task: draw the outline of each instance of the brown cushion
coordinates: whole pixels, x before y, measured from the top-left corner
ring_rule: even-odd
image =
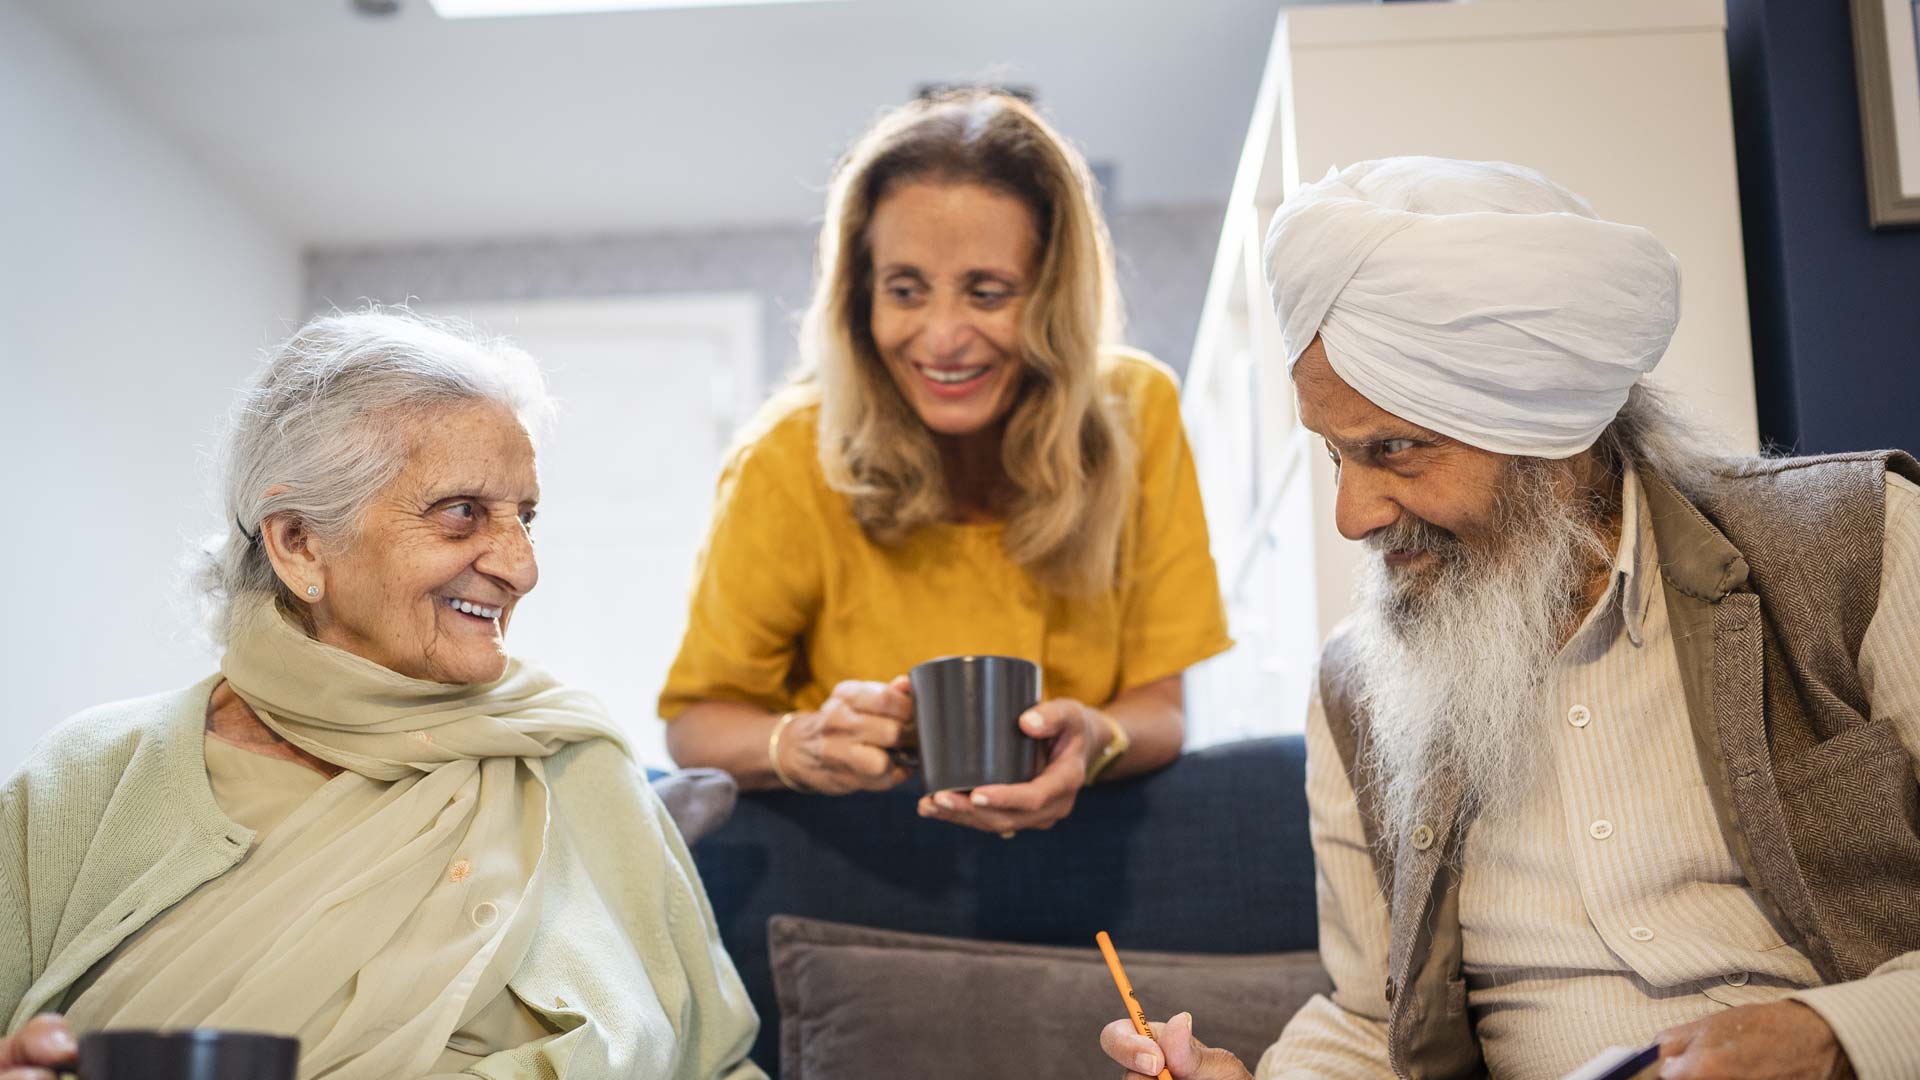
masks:
[[[769,923],[771,965],[781,1011],[781,1080],[868,1080],[880,1077],[952,1078],[1009,1077],[1073,1080],[1117,1075],[1119,1070],[1098,1050],[1100,1028],[1125,1015],[1120,996],[1089,934],[1085,948],[1022,945],[877,930],[787,916],[774,916]],[[1120,941],[1121,957],[1143,1007],[1156,1022],[1184,1010],[1195,1014],[1195,1034],[1202,1042],[1231,1050],[1251,1067],[1300,1005],[1331,986],[1315,952],[1215,955],[1134,951]]]

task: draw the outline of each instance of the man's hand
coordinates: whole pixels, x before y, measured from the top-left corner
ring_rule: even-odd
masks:
[[[1190,1013],[1181,1013],[1165,1023],[1151,1023],[1154,1040],[1138,1035],[1128,1019],[1115,1020],[1101,1031],[1101,1048],[1109,1057],[1127,1068],[1123,1080],[1153,1080],[1164,1066],[1176,1080],[1251,1080],[1251,1075],[1239,1059],[1228,1051],[1207,1047],[1192,1036],[1193,1019]]]
[[[1847,1060],[1830,1027],[1813,1009],[1796,1001],[1787,1000],[1768,1004],[1737,1007],[1661,1033],[1659,1075],[1664,1080],[1714,1080],[1731,1077],[1740,1080],[1819,1080],[1852,1075]]]
[[[58,1014],[49,1013],[36,1016],[15,1033],[0,1039],[0,1080],[55,1080],[57,1067],[74,1065],[76,1059],[77,1043],[65,1020]]]

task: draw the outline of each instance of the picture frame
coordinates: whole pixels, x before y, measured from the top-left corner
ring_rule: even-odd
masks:
[[[1852,0],[1852,13],[1857,77],[1871,226],[1876,229],[1920,226],[1920,0]]]

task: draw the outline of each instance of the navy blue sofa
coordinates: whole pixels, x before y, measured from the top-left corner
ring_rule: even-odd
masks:
[[[1083,793],[1072,816],[1050,831],[1025,833],[1009,840],[919,818],[914,806],[922,792],[913,784],[888,792],[831,798],[780,792],[744,794],[730,820],[693,849],[723,937],[763,1021],[753,1058],[777,1077],[779,1016],[768,963],[767,920],[775,913],[956,937],[1091,948],[1094,931],[1105,928],[1124,949],[1211,953],[1263,953],[1314,949],[1317,941],[1313,871],[1304,788],[1305,752],[1299,735],[1243,741],[1191,752],[1156,774],[1098,786]]]

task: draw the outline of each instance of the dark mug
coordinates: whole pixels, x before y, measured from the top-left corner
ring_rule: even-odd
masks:
[[[1041,672],[1033,661],[1007,656],[951,656],[923,662],[910,670],[922,778],[928,792],[969,789],[988,784],[1018,783],[1033,779],[1041,769],[1042,744],[1021,731],[1018,718],[1041,701]]]
[[[300,1046],[296,1038],[261,1033],[203,1029],[171,1031],[119,1030],[92,1032],[79,1038],[77,1075],[82,1080],[295,1080]]]

